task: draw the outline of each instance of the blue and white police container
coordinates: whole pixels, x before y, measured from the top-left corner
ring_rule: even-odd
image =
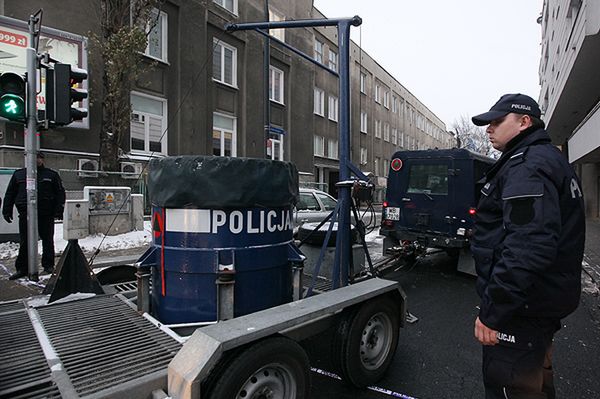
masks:
[[[151,314],[165,324],[209,322],[218,320],[219,284],[233,284],[233,315],[237,317],[292,301],[292,262],[301,261],[302,257],[293,243],[293,218],[292,209],[298,198],[298,175],[294,165],[287,162],[242,158],[191,156],[181,156],[151,160],[148,185],[152,207],[153,240],[149,253],[145,254],[143,263],[152,265],[152,291]]]

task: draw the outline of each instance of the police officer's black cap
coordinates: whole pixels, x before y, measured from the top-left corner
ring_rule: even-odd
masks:
[[[472,121],[475,125],[480,126],[488,125],[495,120],[503,117],[510,113],[525,114],[539,119],[541,116],[541,111],[537,102],[532,98],[523,94],[517,93],[515,94],[505,94],[494,104],[488,112],[472,117]]]

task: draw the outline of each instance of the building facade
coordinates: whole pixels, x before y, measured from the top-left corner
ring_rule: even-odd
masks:
[[[575,164],[581,178],[586,206],[586,216],[595,218],[599,217],[600,205],[600,77],[596,70],[600,65],[600,2],[593,0],[544,0],[542,13],[538,21],[541,25],[542,33],[542,50],[539,74],[541,87],[540,103],[548,130],[555,144],[562,145],[568,155],[570,162]]]
[[[273,40],[270,45],[270,66],[266,74],[263,59],[264,37],[253,31],[228,33],[224,28],[227,23],[252,21],[324,18],[309,0],[294,1],[270,0],[267,14],[263,0],[166,0],[156,12],[157,24],[149,33],[149,44],[143,58],[152,66],[131,92],[132,116],[129,136],[121,144],[121,162],[139,172],[150,158],[177,155],[209,155],[268,158],[293,162],[299,170],[303,184],[316,186],[335,195],[334,185],[339,172],[338,131],[339,104],[338,79],[326,70],[303,59]],[[351,43],[351,160],[365,172],[370,172],[384,188],[390,156],[398,149],[448,148],[454,145],[454,139],[442,121],[363,50]],[[108,183],[101,174],[81,173],[83,159],[88,167],[97,165],[100,147],[102,76],[100,55],[91,42],[88,51],[89,90],[90,94],[89,129],[65,128],[46,131],[40,137],[41,149],[46,152],[47,165],[60,170],[68,189],[77,190],[84,185]],[[48,27],[88,37],[100,31],[100,1],[86,2],[89,12],[82,13],[79,1],[22,0],[18,2],[0,0],[0,14],[23,21],[40,8],[44,8],[43,23]],[[270,31],[271,35],[298,49],[335,72],[339,67],[336,30],[332,28],[298,28]],[[17,124],[0,122],[0,167],[19,167],[23,165],[23,127]],[[265,81],[269,79],[270,131],[264,128]]]

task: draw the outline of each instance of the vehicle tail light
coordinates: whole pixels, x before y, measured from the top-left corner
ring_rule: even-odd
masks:
[[[389,206],[389,203],[386,201],[385,200],[382,204],[383,207],[385,208]]]
[[[470,208],[468,212],[471,216],[474,216],[476,213],[476,208]]]

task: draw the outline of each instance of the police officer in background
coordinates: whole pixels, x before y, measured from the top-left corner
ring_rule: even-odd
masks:
[[[62,218],[65,200],[65,192],[58,172],[44,166],[44,153],[38,152],[37,157],[38,230],[43,246],[42,265],[45,272],[52,273],[54,268],[54,259],[55,255],[53,238],[54,234],[54,218]],[[13,219],[13,205],[16,205],[19,217],[19,224],[20,244],[19,251],[15,266],[17,271],[9,277],[11,281],[28,275],[28,264],[27,217],[26,169],[22,168],[15,171],[11,178],[6,191],[2,212],[4,219],[10,224]]]
[[[477,291],[481,299],[479,314],[475,322],[474,335],[483,345],[483,377],[487,399],[505,398],[555,398],[551,360],[553,336],[560,327],[560,320],[574,311],[579,303],[581,287],[581,267],[584,249],[585,223],[583,199],[579,181],[564,155],[553,145],[544,127],[539,106],[531,97],[521,94],[506,94],[489,111],[472,118],[474,124],[480,126],[488,125],[486,131],[494,148],[503,154],[485,176],[477,209],[472,248],[478,274]]]

